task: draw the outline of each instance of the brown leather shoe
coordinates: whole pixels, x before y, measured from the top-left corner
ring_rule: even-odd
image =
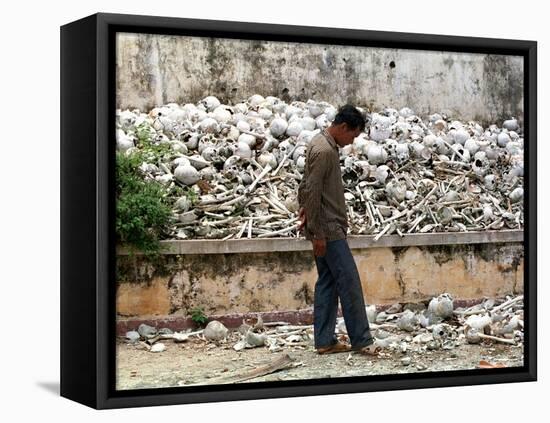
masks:
[[[318,354],[328,354],[333,353],[346,352],[351,350],[351,346],[342,343],[338,343],[325,347],[321,347],[317,349]]]

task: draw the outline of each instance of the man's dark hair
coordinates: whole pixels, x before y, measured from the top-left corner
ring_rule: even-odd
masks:
[[[359,128],[363,131],[365,129],[366,121],[365,117],[363,115],[357,108],[350,104],[347,104],[340,107],[332,123],[333,125],[337,125],[345,122],[350,129],[355,129]]]

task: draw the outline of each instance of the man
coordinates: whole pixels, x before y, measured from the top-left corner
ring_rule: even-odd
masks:
[[[374,340],[370,332],[359,274],[347,242],[347,218],[343,185],[340,167],[339,148],[349,145],[365,129],[365,118],[353,105],[345,105],[340,108],[331,125],[312,138],[306,149],[306,164],[298,192],[298,200],[300,207],[300,221],[299,230],[305,229],[305,238],[312,241],[318,276],[314,292],[314,343],[318,353],[323,354],[354,350],[364,354],[377,355],[379,348],[374,346]],[[335,329],[338,305],[339,297],[351,346],[338,342],[335,336]]]

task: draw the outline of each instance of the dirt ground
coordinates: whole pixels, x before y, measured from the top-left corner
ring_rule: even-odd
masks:
[[[411,342],[406,343],[410,348],[405,352],[385,348],[382,357],[370,357],[354,353],[342,353],[326,355],[317,355],[312,340],[295,346],[288,345],[278,352],[270,352],[266,346],[235,351],[233,347],[239,338],[238,333],[233,332],[225,343],[216,344],[194,337],[183,343],[175,343],[171,340],[162,341],[166,347],[165,351],[158,353],[149,352],[140,344],[130,344],[122,337],[117,339],[117,367],[116,390],[170,387],[226,383],[223,379],[237,376],[261,366],[268,364],[287,353],[293,361],[290,367],[269,374],[244,381],[249,382],[299,380],[315,378],[330,378],[390,374],[476,369],[481,360],[510,367],[523,366],[523,345],[508,345],[486,341],[480,344],[461,343],[452,349],[443,349],[414,351],[419,346]],[[410,363],[401,362],[404,357],[410,357]]]

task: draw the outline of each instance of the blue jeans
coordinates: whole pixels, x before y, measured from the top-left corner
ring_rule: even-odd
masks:
[[[339,297],[345,323],[353,350],[372,344],[374,340],[370,332],[360,278],[355,262],[346,239],[326,241],[326,250],[325,255],[320,257],[314,256],[316,263],[318,274],[314,292],[314,338],[315,348],[325,347],[336,343],[335,329]]]

